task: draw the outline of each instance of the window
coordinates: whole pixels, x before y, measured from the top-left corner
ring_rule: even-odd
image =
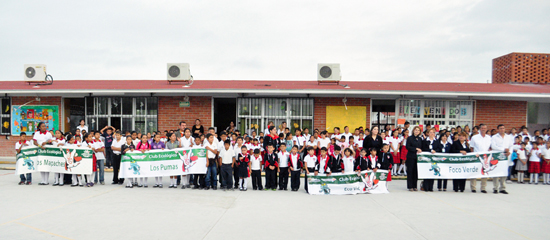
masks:
[[[254,130],[258,133],[264,131],[269,121],[273,121],[277,127],[285,121],[292,134],[296,128],[308,128],[311,130],[313,127],[313,98],[239,98],[237,103],[238,109],[238,129],[243,133],[251,134],[252,130]]]
[[[398,119],[404,119],[410,122],[412,126],[432,124],[432,126],[437,125],[441,129],[459,126],[463,127],[467,125],[472,127],[473,119],[473,101],[457,101],[435,100],[409,100],[402,99],[397,100],[398,110]]]
[[[0,135],[10,135],[11,133],[11,99],[9,98],[0,98],[1,103],[0,117],[0,121],[2,126],[0,131]]]
[[[90,97],[86,99],[86,120],[87,124],[91,130],[99,130],[108,125],[112,126],[123,131],[132,131],[134,130],[141,133],[146,133],[153,132],[158,130],[157,125],[158,99],[155,97],[137,97],[133,98],[129,97]]]

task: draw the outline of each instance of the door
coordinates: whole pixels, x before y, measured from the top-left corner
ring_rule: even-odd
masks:
[[[236,98],[214,98],[214,126],[217,127],[217,132],[218,134],[229,126],[232,121],[235,125],[235,129],[237,129],[236,116]]]

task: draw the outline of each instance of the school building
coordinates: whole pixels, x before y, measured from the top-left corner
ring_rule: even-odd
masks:
[[[0,81],[1,115],[0,157],[10,157],[14,155],[14,145],[21,130],[32,134],[38,121],[47,121],[48,128],[74,131],[80,119],[85,119],[89,129],[100,129],[108,124],[124,131],[150,132],[177,129],[179,121],[186,121],[188,128],[192,126],[195,119],[200,119],[205,128],[216,126],[218,131],[226,128],[232,120],[241,132],[262,131],[270,120],[277,126],[284,121],[293,133],[295,127],[333,131],[335,125],[343,129],[346,124],[353,130],[360,126],[369,128],[373,126],[401,125],[408,120],[413,126],[430,124],[440,129],[484,123],[494,129],[499,124],[505,124],[508,128],[526,126],[533,130],[550,127],[550,95],[548,54],[511,53],[493,60],[493,83],[477,83],[342,81],[337,84],[320,84],[316,81],[195,80],[191,85],[183,83],[170,83],[164,80],[56,80],[50,85],[29,84],[24,81]],[[523,65],[533,63],[528,72]]]

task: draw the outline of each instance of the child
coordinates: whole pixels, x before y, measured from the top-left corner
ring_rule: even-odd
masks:
[[[279,181],[279,190],[287,190],[289,174],[289,152],[286,151],[287,147],[285,142],[282,142],[279,147],[280,147],[280,150],[278,154],[279,166],[278,165]]]
[[[526,145],[523,141],[520,145],[521,146],[517,151],[517,157],[518,159],[516,163],[516,169],[518,172],[518,177],[517,179],[518,183],[524,183],[524,172],[528,169],[527,166],[527,150],[525,149]]]
[[[250,162],[250,158],[248,153],[248,149],[246,146],[242,146],[241,149],[241,153],[239,153],[236,163],[237,163],[239,171],[239,190],[242,191],[247,191],[247,179],[249,176]]]
[[[354,156],[355,154],[353,149],[351,148],[346,148],[344,151],[344,157],[342,161],[342,173],[347,174],[353,173],[354,171],[354,166],[355,160]]]
[[[401,175],[401,171],[403,170],[404,171],[403,175],[405,176],[407,175],[406,166],[405,161],[406,163],[406,156],[408,152],[406,145],[407,139],[409,135],[409,131],[410,130],[406,129],[402,132],[403,137],[402,138],[401,145],[401,149],[399,157],[400,157],[400,164],[399,168],[397,172],[397,175]]]
[[[291,133],[288,133],[286,139],[285,146],[286,144],[286,151],[287,153],[291,152],[291,150],[294,144],[293,143],[293,138]]]
[[[127,136],[129,137],[126,137],[126,142],[125,144],[121,146],[121,154],[124,155],[129,152],[131,152],[135,150],[136,148],[134,144],[133,145],[133,140],[131,136]],[[127,184],[126,188],[132,188],[137,185],[137,178],[128,178]]]
[[[537,142],[533,142],[532,144],[532,148],[529,155],[529,166],[530,180],[529,184],[532,184],[534,179],[535,185],[538,185],[538,181],[539,177],[538,176],[540,172],[540,163],[541,151],[538,147],[538,143]]]
[[[44,122],[40,122],[37,127],[38,130],[34,133],[33,138],[33,144],[43,149],[46,144],[50,144],[52,142],[53,138],[52,134],[51,133],[47,131],[47,128]],[[40,185],[49,185],[49,172],[41,172],[40,171],[42,180],[39,184]]]
[[[101,134],[99,131],[95,131],[94,134],[93,146],[94,150],[96,153],[97,164],[99,169],[99,181],[101,185],[104,185],[104,179],[105,159],[105,147],[104,143],[100,140]],[[97,184],[98,180],[98,171],[95,172],[94,184]]]
[[[205,174],[193,174],[192,177],[193,184],[193,188],[191,189],[205,189],[206,185],[205,180]],[[195,142],[192,148],[204,148],[203,142],[201,139],[202,134],[195,138],[194,139]]]
[[[207,151],[207,161],[206,165],[207,169],[206,180],[206,186],[205,190],[209,190],[211,186],[213,190],[217,190],[217,165],[218,161],[217,161],[216,157],[218,153],[217,144],[214,140],[215,136],[211,133],[207,133],[206,138],[205,147]]]
[[[261,176],[261,169],[262,157],[259,152],[261,152],[259,148],[255,148],[253,152],[254,155],[250,157],[251,174],[252,180],[253,190],[263,190],[263,188]]]
[[[147,138],[147,135],[143,134],[141,137],[141,142],[138,143],[136,147],[136,150],[140,151],[143,153],[150,150],[151,148]],[[147,188],[148,187],[147,183],[148,179],[148,177],[140,177],[138,187],[143,187]]]
[[[317,158],[315,155],[315,149],[312,147],[308,147],[307,149],[307,153],[308,153],[304,158],[304,168],[306,172],[305,177],[305,184],[304,189],[305,187],[306,192],[308,192],[308,174],[315,171],[315,167],[317,163]]]
[[[76,140],[79,135],[74,136],[70,134],[68,134],[66,138],[67,140],[65,146],[70,147],[80,147],[81,143]],[[71,174],[71,187],[74,187],[79,186],[79,182],[81,180],[81,176],[76,174]],[[83,184],[80,182],[80,186],[81,185]]]
[[[342,149],[344,149],[349,147],[349,143],[347,141],[346,136],[342,136],[339,140],[340,141],[336,144]]]
[[[303,153],[305,148],[305,146],[307,139],[301,134],[301,130],[298,128],[296,128],[295,131],[295,135],[293,138],[293,142],[291,146],[297,146],[298,148],[298,153]]]
[[[56,147],[61,147],[65,145],[66,141],[63,137],[63,134],[60,130],[56,130],[55,133],[55,137],[52,141],[52,145]],[[63,186],[64,184],[64,173],[54,173],[54,182],[53,186]]]
[[[20,135],[20,141],[16,142],[15,147],[16,152],[18,155],[21,151],[22,147],[32,146],[32,144],[29,140],[28,142],[26,138],[27,137],[25,132],[21,132]],[[21,180],[19,183],[19,185],[25,185],[23,184],[30,185],[32,184],[32,173],[28,173],[26,174],[20,174],[20,178]]]
[[[336,173],[343,172],[344,170],[343,160],[341,152],[341,147],[337,145],[337,146],[334,147],[334,152],[332,156],[329,156],[333,159],[331,159],[332,165],[330,166],[331,170],[331,171]]]
[[[308,153],[307,149],[311,147],[312,148],[314,149],[314,153],[315,152],[318,146],[318,142],[316,141],[315,136],[311,135],[308,139],[308,140],[305,145],[305,149],[302,155],[304,157],[302,158],[303,160]]]
[[[362,150],[361,148],[360,156],[356,158],[354,166],[355,171],[359,174],[362,172],[360,171],[364,171],[369,169],[368,165],[369,163],[367,153],[367,149],[363,148]]]
[[[550,141],[547,141],[546,144],[546,150],[544,151],[542,168],[543,178],[543,184],[547,185],[550,184],[550,178],[549,180],[550,172]]]
[[[289,156],[289,161],[291,177],[291,191],[298,191],[298,190],[300,186],[300,178],[301,170],[303,166],[303,164],[301,160],[300,155],[298,152],[299,150],[297,145],[293,146],[293,147]]]
[[[340,129],[339,127],[334,127],[334,133],[331,137],[331,139],[337,139],[339,140],[341,138]]]
[[[370,154],[367,159],[368,163],[367,166],[367,170],[371,170],[374,172],[376,172],[381,166],[381,164],[379,160],[378,159],[377,152],[376,148],[371,148],[370,150]]]
[[[317,139],[317,148],[318,150],[324,147],[328,149],[331,142],[331,140],[326,137],[327,131],[322,131],[319,139]],[[312,167],[314,166],[309,166]]]
[[[275,149],[273,145],[268,145],[267,148],[267,152],[264,157],[266,183],[265,188],[267,190],[272,189],[270,190],[276,191],[277,182],[276,175],[277,170],[279,165],[278,164],[278,155],[274,153],[274,149]]]
[[[393,158],[393,162],[392,163],[393,165],[391,173],[393,175],[397,175],[398,165],[399,165],[401,160],[400,157],[400,144],[402,140],[399,136],[399,132],[397,131],[392,131],[392,136],[389,140],[390,148],[390,152]]]
[[[242,137],[237,137],[236,143],[235,144],[233,150],[235,153],[235,158],[238,159],[238,155],[241,151],[242,146],[243,146],[247,147],[244,145],[244,141]],[[237,165],[236,163],[233,167],[234,189],[235,187],[235,189],[239,188],[239,170]]]
[[[170,150],[173,149],[178,148],[182,145],[181,144],[177,139],[177,135],[175,134],[168,133],[168,140],[165,144],[166,148]],[[177,188],[177,176],[170,176],[170,184],[169,188]],[[186,184],[185,181],[187,179],[185,174],[183,177],[184,182],[182,185],[182,189],[185,189]]]
[[[92,155],[93,160],[92,167],[92,174],[86,174],[85,173],[86,181],[86,187],[93,187],[94,185],[93,181],[92,180],[92,176],[93,172],[96,172],[97,163],[96,152],[95,145],[94,147],[93,133],[89,133],[84,135],[85,143],[83,143],[84,146],[92,149],[93,154]],[[78,180],[79,181],[81,188],[83,185],[79,175]],[[73,183],[74,185],[74,180]]]
[[[394,162],[393,156],[390,152],[389,154],[389,146],[388,144],[384,144],[382,147],[382,150],[380,154],[378,159],[380,163],[380,166],[377,168],[384,170],[388,170],[392,169],[392,165]],[[391,171],[389,171],[387,176],[387,180],[385,181],[391,181]]]
[[[81,147],[82,145],[82,140],[80,135],[75,135],[75,140],[74,144],[78,147]]]
[[[319,173],[328,175],[329,176],[331,175],[331,171],[330,167],[332,164],[331,159],[327,153],[327,149],[325,148],[321,148],[321,154],[319,160],[315,166],[314,173],[314,174],[316,177]]]
[[[221,150],[219,156],[219,163],[221,172],[220,177],[222,180],[221,187],[224,191],[229,190],[233,191],[233,179],[232,175],[233,167],[236,163],[235,154],[231,146],[231,142],[228,138],[223,142],[224,146]]]
[[[386,132],[382,132],[381,134],[380,132],[380,135],[383,141],[383,144],[389,144],[389,139],[387,135],[386,136]]]
[[[165,144],[161,141],[161,137],[160,134],[155,134],[153,137],[153,141],[151,141],[150,145],[150,149],[153,150],[163,150],[166,148]],[[161,188],[163,187],[162,182],[162,176],[156,176],[155,179],[155,186],[154,184],[153,188]]]

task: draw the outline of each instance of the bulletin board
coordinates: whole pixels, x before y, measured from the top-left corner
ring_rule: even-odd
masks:
[[[366,115],[366,106],[347,106],[347,110],[345,106],[326,106],[326,130],[329,132],[333,132],[334,127],[339,127],[343,133],[345,126],[349,126],[352,132],[356,128],[361,126],[366,127],[367,122]]]
[[[37,129],[39,123],[44,122],[48,130],[55,130],[59,129],[59,106],[48,106],[44,105],[30,106],[26,106],[12,105],[12,123],[11,125],[12,127],[11,131],[12,135],[18,135],[22,132],[26,132],[28,136],[32,134],[39,129]]]

